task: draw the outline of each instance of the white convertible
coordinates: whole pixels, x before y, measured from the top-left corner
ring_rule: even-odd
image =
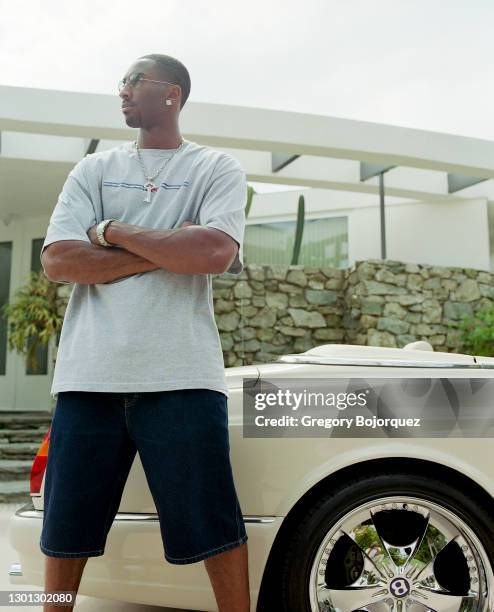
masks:
[[[252,610],[272,612],[357,612],[494,611],[494,463],[491,438],[480,435],[462,437],[457,433],[427,437],[415,435],[335,435],[334,427],[327,436],[244,437],[244,379],[393,379],[494,379],[494,358],[435,352],[423,341],[399,349],[330,344],[303,353],[279,357],[275,363],[228,368],[226,372],[230,391],[229,410],[231,456],[236,486],[248,534]],[[164,558],[157,513],[137,454],[116,518],[109,533],[105,555],[88,559],[79,593],[96,597],[204,611],[217,609],[204,564],[171,565]],[[20,508],[10,520],[9,538],[18,558],[12,560],[10,579],[14,585],[43,585],[44,556],[38,547],[43,515],[43,477],[49,443],[48,433],[32,468],[31,503]]]

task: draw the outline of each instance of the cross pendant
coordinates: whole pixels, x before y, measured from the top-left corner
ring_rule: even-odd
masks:
[[[142,201],[147,203],[151,202],[151,193],[157,191],[157,187],[156,186],[153,182],[149,181],[144,186],[144,188],[147,192],[145,199]]]

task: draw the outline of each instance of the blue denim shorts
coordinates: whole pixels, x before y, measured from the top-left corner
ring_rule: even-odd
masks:
[[[235,487],[230,460],[227,398],[222,392],[206,389],[184,389],[167,391],[134,393],[73,391],[59,392],[53,418],[45,477],[43,525],[39,545],[44,555],[56,557],[90,557],[103,555],[108,533],[119,508],[125,484],[137,451],[139,455],[158,514],[165,559],[172,564],[187,564],[197,562],[240,545],[248,539]]]

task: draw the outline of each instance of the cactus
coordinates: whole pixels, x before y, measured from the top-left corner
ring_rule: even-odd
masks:
[[[250,211],[251,206],[254,194],[256,193],[254,189],[251,185],[248,185],[247,190],[247,199],[245,209],[245,217],[247,218]]]
[[[305,216],[305,200],[303,194],[299,198],[298,205],[297,220],[295,234],[295,241],[294,245],[292,258],[291,265],[296,265],[298,262],[302,240],[304,228]]]

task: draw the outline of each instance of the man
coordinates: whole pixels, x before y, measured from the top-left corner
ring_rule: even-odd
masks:
[[[70,172],[51,217],[41,255],[44,271],[51,281],[74,283],[64,319],[51,393],[58,396],[53,421],[45,484],[45,506],[40,548],[46,556],[45,590],[77,591],[87,557],[103,555],[109,529],[118,510],[122,493],[135,453],[139,453],[158,512],[166,560],[180,565],[204,560],[220,612],[250,611],[247,535],[235,489],[229,455],[227,393],[220,339],[214,318],[210,275],[241,272],[246,192],[245,173],[234,157],[181,138],[178,118],[190,92],[190,77],[183,63],[169,56],[153,54],[138,58],[118,84],[126,125],[139,129],[136,141],[84,157]],[[46,606],[44,612],[59,612],[60,606]]]

